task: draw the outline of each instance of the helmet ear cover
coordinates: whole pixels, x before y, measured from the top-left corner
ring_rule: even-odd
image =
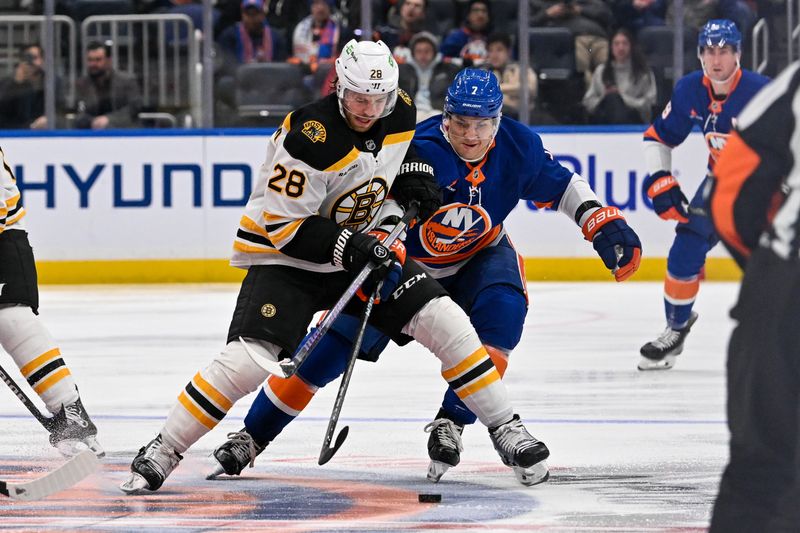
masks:
[[[335,63],[337,77],[336,92],[339,100],[340,110],[344,109],[351,112],[346,103],[350,96],[355,93],[367,96],[371,101],[375,97],[386,96],[386,103],[380,116],[369,118],[382,118],[389,115],[393,111],[396,101],[398,89],[399,69],[388,47],[381,41],[376,42],[368,41],[357,41],[353,39],[344,45],[342,53]]]

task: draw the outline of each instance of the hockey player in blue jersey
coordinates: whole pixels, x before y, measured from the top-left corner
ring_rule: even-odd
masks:
[[[444,113],[418,124],[413,143],[418,155],[432,164],[443,193],[443,206],[425,223],[409,231],[405,242],[408,253],[448,290],[452,298],[469,314],[471,321],[501,376],[507,367],[509,354],[519,342],[528,304],[523,263],[506,234],[503,221],[522,199],[561,211],[582,228],[585,239],[590,241],[606,266],[620,282],[634,274],[640,262],[641,244],[616,207],[603,207],[587,182],[561,165],[544,148],[540,137],[523,124],[500,115],[503,97],[496,76],[485,70],[465,69],[458,74],[447,92]],[[305,407],[316,391],[343,373],[357,325],[355,317],[342,317],[292,378],[286,379],[271,376],[259,393],[245,420],[245,428],[215,450],[214,455],[226,474],[237,475]],[[459,398],[460,389],[449,388],[435,420],[425,427],[430,434],[428,446],[431,462],[427,476],[436,483],[447,469],[459,463],[463,427],[476,419]],[[362,358],[374,361],[389,341],[373,332],[362,345]],[[548,479],[546,466],[540,470],[513,468],[519,481],[530,486]],[[478,370],[467,366],[453,370],[465,377]]]
[[[703,68],[681,78],[675,86],[670,102],[644,134],[644,151],[649,177],[643,182],[643,189],[652,201],[655,212],[663,219],[677,221],[676,235],[668,255],[667,270],[664,287],[664,299],[667,327],[659,337],[641,347],[638,370],[663,370],[672,368],[677,355],[682,352],[685,340],[698,315],[692,308],[699,289],[700,274],[707,254],[718,241],[711,220],[702,213],[704,180],[689,203],[672,173],[671,150],[685,140],[695,126],[702,130],[709,150],[708,171],[712,167],[732,128],[735,118],[749,101],[769,80],[759,74],[740,68],[742,37],[734,22],[722,19],[707,22],[698,36],[698,57]]]

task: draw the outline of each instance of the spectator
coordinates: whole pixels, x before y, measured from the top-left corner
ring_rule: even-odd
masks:
[[[271,28],[265,17],[263,0],[243,0],[241,4],[241,21],[223,30],[218,40],[218,45],[223,56],[224,72],[229,73],[238,65],[259,62],[266,62],[281,61],[286,58],[284,42],[278,33]]]
[[[292,56],[288,61],[306,65],[311,73],[315,72],[318,63],[333,63],[337,57],[341,30],[340,24],[332,16],[332,11],[335,7],[335,0],[310,0],[310,14],[298,23],[293,32],[292,47]]]
[[[86,63],[87,75],[77,80],[76,89],[77,113],[74,124],[77,129],[98,129],[135,127],[138,123],[137,117],[141,99],[137,80],[129,74],[117,71],[112,68],[111,47],[93,40],[87,45]]]
[[[492,71],[500,82],[500,87],[504,96],[502,110],[503,114],[515,119],[519,117],[521,81],[521,67],[518,63],[511,60],[512,47],[511,38],[508,34],[498,32],[490,35],[487,40],[487,69]],[[533,110],[538,88],[538,78],[532,69],[527,67],[527,81],[529,89],[529,111]]]
[[[269,23],[273,28],[285,30],[292,30],[309,12],[308,7],[304,2],[297,0],[266,0],[266,16]]]
[[[608,38],[613,19],[611,11],[607,4],[601,0],[531,0],[532,11],[531,26],[563,27],[571,31],[575,39],[576,67],[578,71],[585,74],[587,82],[591,79],[591,73],[601,64],[608,60]]]
[[[0,129],[41,129],[47,127],[47,121],[44,115],[44,86],[43,53],[42,48],[37,44],[29,44],[20,48],[19,59],[12,75],[0,81]],[[57,107],[62,107],[60,97],[64,92],[56,90]]]
[[[427,31],[433,34],[433,26],[426,21],[427,0],[402,0],[399,4],[390,10],[388,24],[377,27],[375,33],[374,40],[383,40],[391,50],[396,59],[400,61],[408,61],[411,57],[410,42],[414,35],[422,31]]]
[[[644,27],[655,26],[663,26],[665,22],[667,4],[666,0],[612,0],[609,4],[611,5],[614,17],[618,24],[628,29],[635,35]]]
[[[432,104],[430,86],[433,78],[437,71],[437,67],[442,64],[442,56],[438,51],[439,41],[431,32],[423,31],[416,34],[409,43],[411,54],[408,64],[413,67],[417,78],[417,91],[413,98],[417,111],[417,123],[433,115],[441,113],[441,109],[434,109]]]
[[[486,41],[491,24],[491,17],[490,4],[488,0],[470,0],[468,6],[464,24],[458,29],[453,30],[445,37],[440,50],[444,58],[459,58],[464,61],[464,66],[479,65],[485,61],[487,53],[486,48]]]
[[[611,57],[595,70],[590,86],[583,99],[583,104],[589,114],[590,122],[601,124],[629,124],[650,122],[652,109],[656,102],[656,83],[654,74],[648,66],[642,53],[636,44],[632,35],[627,29],[621,28],[613,35]]]

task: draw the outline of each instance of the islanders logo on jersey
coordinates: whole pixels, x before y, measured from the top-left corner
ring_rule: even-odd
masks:
[[[424,250],[431,256],[447,256],[466,251],[476,243],[492,229],[491,218],[486,210],[479,205],[469,205],[461,203],[452,203],[441,208],[427,221],[423,224],[420,230],[420,241]]]
[[[370,222],[383,204],[387,195],[387,183],[384,178],[376,177],[363,183],[341,195],[334,203],[331,212],[331,218],[339,225],[355,231],[362,229]]]
[[[714,132],[712,131],[705,134],[705,140],[711,156],[714,161],[718,160],[719,156],[727,141],[729,134]]]

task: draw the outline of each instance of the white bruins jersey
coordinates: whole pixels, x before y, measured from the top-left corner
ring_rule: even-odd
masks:
[[[230,265],[243,268],[253,265],[284,265],[317,272],[333,272],[341,269],[329,263],[320,264],[291,257],[282,253],[281,248],[291,242],[306,219],[314,215],[325,217],[354,232],[362,232],[373,228],[379,220],[378,212],[386,203],[388,192],[410,145],[415,129],[415,108],[410,97],[399,89],[396,107],[389,116],[381,120],[367,132],[359,133],[349,128],[340,113],[336,95],[332,94],[290,113],[268,143],[266,158],[241,219]],[[331,243],[319,243],[327,247]]]
[[[10,165],[6,160],[3,150],[0,147],[0,233],[8,229],[24,229],[21,219],[25,216],[25,211],[20,201],[21,196],[16,184],[16,180]]]

